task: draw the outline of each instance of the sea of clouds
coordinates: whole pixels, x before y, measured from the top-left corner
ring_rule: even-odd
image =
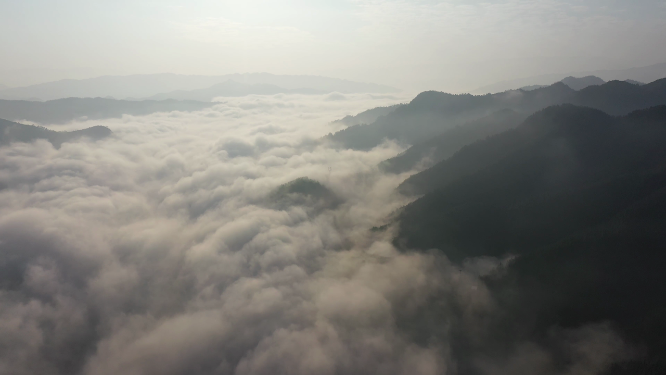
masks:
[[[319,141],[322,136],[341,128],[330,121],[374,107],[399,103],[409,98],[359,95],[331,96],[275,95],[224,99],[209,110],[189,113],[175,112],[90,122],[84,120],[51,128],[64,131],[102,124],[114,132],[110,138],[96,142],[65,143],[57,150],[45,141],[18,143],[0,149],[0,374],[168,375],[173,374],[455,374],[458,363],[451,353],[451,332],[464,332],[473,340],[483,340],[484,323],[495,307],[482,278],[504,264],[489,258],[468,261],[465,267],[454,266],[438,252],[398,252],[391,243],[393,231],[371,231],[409,201],[393,192],[406,175],[385,175],[379,171],[376,164],[404,150],[390,141],[368,152],[338,149]],[[600,325],[567,334],[577,360],[569,373],[593,373],[623,347],[607,326]],[[278,186],[300,177],[309,177],[325,185],[344,202],[333,209],[315,211],[300,205],[277,211],[265,201]],[[535,345],[523,344],[501,361],[479,358],[477,367],[490,375],[525,369],[554,373],[549,353]],[[600,346],[590,353],[588,342]]]

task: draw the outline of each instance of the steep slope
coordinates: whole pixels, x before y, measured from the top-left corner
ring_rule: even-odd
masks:
[[[213,103],[190,101],[165,100],[161,101],[131,101],[100,98],[68,98],[44,102],[0,100],[0,117],[16,121],[24,120],[44,124],[51,124],[64,123],[75,119],[84,118],[90,119],[119,118],[124,114],[133,115],[145,115],[157,112],[184,111],[195,111],[210,107]]]
[[[388,139],[411,145],[425,141],[465,122],[483,117],[501,109],[511,109],[518,112],[529,114],[552,105],[569,103],[598,109],[614,115],[626,114],[634,110],[647,108],[656,105],[666,104],[666,79],[642,86],[638,86],[626,82],[614,81],[598,86],[590,86],[579,91],[574,90],[560,82],[547,87],[530,91],[517,90],[490,95],[476,96],[467,94],[463,95],[454,95],[433,91],[421,93],[408,104],[399,108],[371,124],[353,126],[328,136],[325,140],[344,147],[358,149],[369,149]]]
[[[554,328],[572,328],[610,321],[630,343],[644,348],[644,357],[617,373],[660,373],[666,369],[662,355],[666,346],[666,278],[663,268],[666,263],[666,147],[666,105],[635,112],[623,117],[613,117],[596,110],[566,105],[548,108],[533,115],[519,127],[470,146],[444,162],[457,177],[438,182],[440,187],[404,208],[399,217],[399,230],[395,243],[403,249],[439,249],[455,262],[463,263],[468,257],[517,255],[502,277],[488,280],[502,317],[492,323],[494,332],[481,345],[501,346],[519,339],[533,341],[546,340]],[[471,172],[453,168],[453,164],[477,166]]]
[[[14,142],[31,142],[38,139],[45,139],[54,145],[58,149],[63,143],[75,141],[84,137],[94,140],[98,140],[108,136],[112,133],[109,128],[102,126],[96,126],[80,130],[67,132],[59,132],[50,130],[42,127],[11,122],[0,118],[0,146],[7,145]]]
[[[454,222],[456,230],[466,227],[471,231],[482,233],[473,235],[474,245],[465,250],[500,255],[528,245],[530,238],[543,238],[539,231],[551,231],[578,225],[577,221],[594,220],[594,214],[612,210],[613,205],[602,200],[609,199],[616,205],[645,189],[653,189],[647,181],[656,177],[666,165],[666,106],[657,107],[620,118],[614,118],[596,110],[566,105],[546,109],[532,116],[519,127],[467,147],[448,160],[431,169],[439,172],[430,175],[433,179],[422,183],[431,185],[418,192],[427,194],[407,207],[403,214],[403,232],[424,231],[431,235],[407,234],[407,245],[420,248],[439,246],[444,239],[454,245],[465,238],[467,231],[449,235],[440,229],[448,227],[441,220]],[[603,195],[600,191],[610,192],[614,189],[630,189],[619,195]],[[556,215],[542,216],[545,209],[563,211]],[[512,235],[524,239],[526,244],[509,239]],[[477,216],[480,210],[490,210],[486,216]],[[576,205],[567,208],[566,202]],[[565,216],[559,225],[557,219]],[[489,225],[488,230],[479,230]],[[531,231],[524,231],[526,225]]]
[[[570,124],[580,124],[581,128],[585,128],[585,124],[614,122],[613,118],[600,111],[568,105],[557,107],[552,107],[534,114],[516,129],[502,133],[485,140],[474,143],[462,148],[458,153],[426,170],[411,176],[400,185],[398,189],[401,193],[408,195],[419,195],[429,193],[465,176],[471,175],[506,157],[530,142],[535,142],[547,135],[551,134],[552,129],[562,123]],[[663,106],[658,106],[650,109],[647,113],[651,114],[658,113]],[[635,119],[643,112],[639,111],[633,113],[624,120]]]
[[[447,131],[440,135],[422,143],[415,144],[403,153],[380,164],[382,170],[392,173],[401,173],[411,170],[419,163],[423,169],[429,167],[451,156],[463,147],[480,139],[497,134],[518,126],[526,117],[522,114],[509,109],[496,112],[488,116],[470,122]]]

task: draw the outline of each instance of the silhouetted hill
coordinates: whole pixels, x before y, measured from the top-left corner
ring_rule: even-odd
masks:
[[[500,133],[517,126],[524,120],[525,116],[515,111],[506,109],[496,112],[491,115],[470,122],[447,131],[440,135],[422,143],[415,144],[403,153],[380,164],[382,170],[392,173],[400,173],[408,171],[420,164],[420,168],[426,168],[449,157],[465,146],[485,137]]]
[[[341,201],[337,196],[326,187],[320,183],[307,177],[303,177],[294,180],[282,185],[270,194],[268,198],[268,205],[274,209],[285,210],[292,206],[302,206],[316,213],[322,210],[336,207]]]
[[[0,145],[7,145],[13,142],[31,142],[38,139],[43,139],[47,140],[54,145],[57,149],[65,142],[71,142],[84,137],[94,140],[98,140],[108,136],[112,133],[109,128],[102,126],[96,126],[76,131],[62,132],[53,131],[39,126],[27,125],[0,119]]]
[[[62,123],[81,118],[91,119],[120,118],[123,114],[134,115],[146,115],[157,112],[184,111],[195,111],[210,107],[214,103],[169,100],[157,101],[148,100],[142,101],[133,101],[98,98],[67,98],[43,102],[0,100],[0,117],[17,121],[25,120],[44,124],[55,123]]]
[[[594,76],[588,76],[577,78],[578,77],[569,76],[560,81],[565,84],[571,88],[578,91],[587,87],[601,85],[605,83],[604,79]]]
[[[409,145],[425,141],[465,122],[485,116],[502,109],[511,109],[525,114],[529,114],[552,105],[569,103],[598,109],[614,115],[626,114],[632,111],[666,103],[666,78],[643,86],[639,86],[622,81],[612,81],[599,86],[590,86],[578,91],[572,89],[563,83],[559,82],[547,87],[530,91],[517,90],[478,96],[467,94],[455,95],[432,91],[421,93],[408,104],[400,107],[371,124],[353,126],[326,137],[327,141],[349,148],[360,149],[369,149],[376,146],[386,139],[391,139]]]
[[[348,126],[352,126],[362,124],[369,124],[375,122],[378,118],[386,115],[392,112],[397,108],[405,104],[399,104],[391,106],[383,107],[378,107],[367,110],[360,113],[356,115],[348,115],[341,119],[334,121],[344,124]]]
[[[622,117],[613,117],[594,109],[564,105],[547,108],[533,115],[517,128],[467,146],[449,159],[433,167],[434,173],[424,196],[404,208],[399,217],[399,230],[395,243],[403,249],[439,249],[457,263],[469,257],[517,255],[502,278],[489,281],[502,318],[492,323],[496,332],[479,345],[505,345],[515,339],[535,341],[546,339],[552,327],[573,328],[586,324],[610,321],[633,344],[645,346],[649,361],[660,360],[659,371],[666,370],[662,355],[666,346],[666,274],[663,270],[666,261],[666,105],[638,111]],[[634,366],[633,370],[618,373],[639,373]]]
[[[326,91],[311,89],[285,89],[275,85],[267,84],[245,84],[229,80],[204,89],[190,90],[188,91],[182,90],[159,94],[149,97],[150,100],[161,100],[170,99],[183,100],[210,101],[216,97],[235,97],[251,95],[273,95],[282,93],[293,94],[305,94],[309,95],[326,93]]]

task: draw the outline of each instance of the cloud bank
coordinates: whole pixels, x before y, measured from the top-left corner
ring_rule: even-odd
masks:
[[[373,233],[369,230],[407,202],[393,192],[406,175],[383,175],[376,164],[403,151],[397,144],[385,143],[368,152],[332,149],[315,141],[335,128],[329,121],[372,107],[393,104],[405,98],[379,98],[351,94],[340,97],[283,95],[226,99],[209,110],[189,113],[174,112],[94,122],[112,128],[114,136],[95,143],[68,143],[55,150],[46,140],[0,148],[0,373],[15,374],[368,374],[457,374],[459,362],[452,353],[453,339],[462,333],[469,340],[484,340],[484,323],[494,311],[493,299],[482,278],[502,268],[507,262],[490,258],[471,260],[461,269],[436,253],[399,253],[391,243],[391,231]],[[558,333],[573,357],[569,373],[590,374],[604,368],[623,351],[623,342],[605,325]],[[315,211],[297,205],[278,210],[265,205],[265,198],[279,186],[304,175],[328,187],[343,202],[334,209]],[[476,370],[489,374],[511,373],[521,368],[559,374],[548,351],[535,344],[522,342],[507,358],[475,358]],[[58,126],[58,130],[86,127],[93,124],[85,122]],[[593,343],[604,350],[587,350]]]

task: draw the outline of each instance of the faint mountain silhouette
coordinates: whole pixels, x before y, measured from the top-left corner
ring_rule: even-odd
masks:
[[[159,94],[149,97],[150,100],[161,100],[170,99],[181,100],[210,101],[217,97],[237,97],[251,95],[273,95],[282,93],[289,94],[304,94],[309,95],[326,93],[326,91],[311,89],[285,89],[275,85],[269,84],[245,84],[229,80],[225,82],[217,84],[207,88],[187,91],[182,90]]]
[[[43,100],[50,100],[74,97],[86,98],[91,97],[105,97],[109,96],[120,99],[136,98],[145,98],[164,93],[205,89],[217,84],[232,81],[248,85],[274,85],[289,90],[303,90],[307,89],[317,91],[350,93],[361,92],[384,93],[398,91],[394,88],[370,83],[363,83],[325,77],[298,75],[276,75],[265,73],[248,73],[217,76],[207,76],[168,74],[135,75],[123,76],[105,76],[79,80],[69,79],[22,87],[11,88],[0,91],[0,99]]]
[[[503,81],[489,85],[487,85],[471,91],[472,93],[481,94],[501,92],[527,86],[548,84],[559,81],[568,76],[575,76],[579,77],[593,75],[601,78],[607,81],[618,80],[633,80],[641,82],[652,82],[666,77],[666,62],[648,66],[616,70],[606,70],[553,74],[521,78]]]

